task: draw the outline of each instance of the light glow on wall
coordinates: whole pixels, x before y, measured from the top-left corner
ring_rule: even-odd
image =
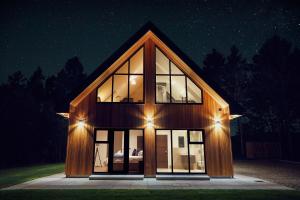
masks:
[[[215,124],[216,128],[220,128],[221,126],[221,121],[219,120],[215,120]]]
[[[79,128],[83,128],[85,125],[85,120],[81,120],[83,119],[79,120],[78,119],[77,125]]]
[[[153,123],[153,118],[148,116],[146,119],[147,125],[147,127],[152,128],[154,124]]]

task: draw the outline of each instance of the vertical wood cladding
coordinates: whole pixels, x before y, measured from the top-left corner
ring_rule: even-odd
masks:
[[[96,89],[85,97],[76,107],[70,107],[69,131],[68,135],[67,152],[65,172],[68,177],[77,176],[89,176],[92,172],[93,148],[93,140],[94,128],[144,128],[144,163],[144,173],[146,177],[154,177],[156,172],[155,137],[155,128],[176,129],[187,129],[200,128],[205,130],[205,148],[207,172],[208,176],[233,176],[232,159],[229,124],[229,108],[224,108],[220,110],[220,105],[205,91],[203,91],[203,104],[195,104],[191,105],[185,104],[155,104],[155,48],[154,43],[150,38],[144,43],[145,53],[145,66],[144,74],[145,84],[144,88],[145,96],[145,104],[120,104],[96,103]],[[146,127],[145,120],[148,117],[153,117],[154,121],[154,128]],[[84,128],[77,127],[76,122],[81,119],[85,119],[86,124]],[[218,128],[215,125],[215,118],[220,118],[222,127]]]

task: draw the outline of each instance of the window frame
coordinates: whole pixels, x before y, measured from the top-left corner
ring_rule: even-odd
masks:
[[[145,59],[145,45],[141,45],[137,50],[132,53],[126,60],[119,65],[117,69],[116,69],[107,77],[102,81],[96,89],[96,104],[144,104],[145,102]],[[128,76],[127,81],[128,85],[127,86],[127,98],[128,100],[124,102],[113,102],[113,98],[114,82],[114,75],[126,75]],[[140,102],[130,102],[129,100],[130,96],[130,76],[133,75],[142,76],[143,78],[143,100]],[[143,73],[141,74],[131,74],[130,71],[130,61],[133,56],[141,49],[143,49]],[[99,102],[97,101],[98,93],[98,89],[111,77],[112,79],[112,85],[111,89],[112,89],[111,101],[109,102]],[[128,63],[128,73],[116,73],[127,61]]]
[[[156,164],[155,162],[156,168],[156,174],[183,174],[181,175],[188,174],[207,174],[207,162],[206,158],[205,141],[205,130],[203,129],[175,129],[161,128],[157,128],[159,129],[155,129],[155,156]],[[187,140],[188,158],[188,165],[189,167],[188,172],[174,172],[173,161],[173,131],[183,130],[187,131]],[[158,172],[157,169],[157,130],[168,130],[170,131],[171,147],[171,172]],[[190,161],[190,144],[194,145],[196,144],[201,145],[202,143],[204,151],[203,157],[204,155],[204,172],[191,172]],[[190,142],[190,131],[201,131],[202,133],[202,142]]]
[[[157,74],[156,71],[156,51],[155,52],[155,91],[155,104],[172,104],[189,105],[199,105],[203,104],[204,101],[203,96],[203,89],[196,84],[192,79],[192,78],[183,72],[168,56],[156,45],[154,46],[156,50],[156,47],[169,61],[169,74]],[[171,76],[184,76],[185,78],[185,85],[186,101],[181,103],[179,102],[172,102],[172,101],[170,98],[170,101],[168,102],[158,102],[156,96],[157,95],[156,90],[156,80],[157,80],[156,76],[169,76],[170,93],[170,97],[172,98],[172,89]],[[189,78],[191,82],[195,84],[201,91],[201,102],[199,103],[195,102],[191,103],[188,102],[188,91],[187,82],[187,78]],[[184,74],[171,74],[171,63],[172,63]]]
[[[130,130],[140,130],[142,131],[143,139],[143,169],[145,165],[145,138],[144,140],[145,134],[145,129],[143,128],[133,128],[135,127],[129,128],[117,128],[105,127],[99,128],[101,127],[95,127],[93,133],[93,150],[92,169],[92,174],[106,174],[110,175],[121,174],[129,174],[133,175],[138,174],[144,174],[144,168],[142,172],[143,173],[129,173],[129,171],[120,172],[116,172],[112,171],[113,167],[112,168],[113,157],[112,153],[109,151],[113,151],[113,147],[114,141],[113,143],[114,136],[109,136],[110,134],[114,134],[114,131],[124,131],[128,133],[129,134],[128,136],[130,137]],[[95,146],[96,142],[98,144],[108,144],[108,171],[106,172],[96,172],[94,171],[95,157]],[[96,132],[100,130],[104,130],[108,131],[108,136],[107,141],[96,141]],[[130,145],[130,141],[128,141],[128,145]],[[125,163],[124,166],[126,168],[129,166],[125,166]],[[128,148],[128,152],[129,154],[129,150]]]

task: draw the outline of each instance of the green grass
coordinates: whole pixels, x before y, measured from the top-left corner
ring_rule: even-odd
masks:
[[[21,199],[44,200],[74,200],[72,199],[86,200],[90,199],[95,200],[107,200],[111,199],[124,200],[175,200],[177,199],[180,200],[187,199],[191,200],[195,199],[216,200],[220,199],[225,200],[261,200],[259,199],[268,200],[293,200],[300,199],[300,191],[276,190],[16,190],[12,191],[0,191],[0,200],[17,200]]]
[[[51,175],[57,173],[63,172],[64,170],[64,165],[63,163],[59,163],[57,164],[37,165],[28,167],[12,168],[10,169],[0,170],[0,188],[2,188],[17,184],[28,181],[38,178]]]

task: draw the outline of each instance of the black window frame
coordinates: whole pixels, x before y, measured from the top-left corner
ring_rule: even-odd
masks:
[[[145,130],[142,128],[94,128],[94,134],[93,139],[94,139],[92,163],[92,174],[140,174],[144,174],[145,158]],[[143,135],[143,168],[142,172],[139,173],[135,173],[129,172],[129,155],[124,153],[124,160],[123,171],[113,171],[113,156],[114,136],[114,131],[123,131],[128,135],[123,137],[130,137],[130,130],[141,130]],[[108,144],[108,171],[106,172],[95,172],[94,168],[95,160],[95,144],[97,143],[101,143]],[[105,130],[108,132],[108,136],[107,141],[96,141],[96,134],[98,130]],[[124,144],[124,147],[131,145],[129,140],[128,143]],[[128,148],[128,153],[129,153],[129,149]]]
[[[174,104],[187,105],[185,104],[192,105],[199,105],[203,104],[204,101],[203,96],[203,89],[196,84],[191,78],[191,77],[186,74],[173,62],[172,61],[156,44],[155,47],[155,87],[155,104]],[[172,102],[172,89],[171,76],[184,76],[185,78],[185,94],[186,92],[185,102]],[[169,76],[170,101],[168,102],[158,102],[157,99],[156,85],[157,83],[157,76]],[[157,74],[156,71],[156,47],[169,61],[169,73],[167,74]],[[195,84],[201,91],[201,102],[188,102],[188,93],[187,82],[187,78],[189,78],[191,82]],[[171,74],[171,63],[172,63],[184,74]]]
[[[99,104],[144,104],[145,102],[145,59],[145,45],[142,45],[135,51],[123,62],[119,65],[117,69],[110,74],[107,78],[102,81],[96,89],[96,103]],[[118,75],[122,76],[126,75],[128,76],[127,81],[128,86],[127,91],[127,101],[118,102],[114,102],[113,100],[114,82],[114,76],[116,75]],[[130,102],[129,100],[130,96],[130,77],[131,75],[142,76],[143,78],[143,100],[140,102]],[[131,59],[138,51],[142,49],[143,47],[143,73],[133,74],[130,73],[130,61]],[[111,97],[111,101],[109,102],[98,102],[98,92],[99,88],[110,78],[112,78],[111,88],[112,90]],[[128,73],[116,73],[127,61],[128,63]]]
[[[159,129],[155,129],[155,156],[156,164],[155,162],[156,168],[156,174],[198,174],[207,174],[207,168],[205,144],[205,130],[203,129],[172,129],[163,128]],[[173,161],[173,131],[177,131],[178,130],[182,130],[187,131],[187,140],[188,158],[188,165],[189,167],[188,172],[174,172]],[[171,143],[171,163],[172,169],[171,167],[171,172],[158,172],[157,169],[157,130],[166,130],[170,131]],[[190,144],[194,144],[203,145],[204,155],[204,172],[191,172],[190,161]],[[190,139],[190,131],[201,131],[202,133],[202,141],[200,142],[191,142]]]

